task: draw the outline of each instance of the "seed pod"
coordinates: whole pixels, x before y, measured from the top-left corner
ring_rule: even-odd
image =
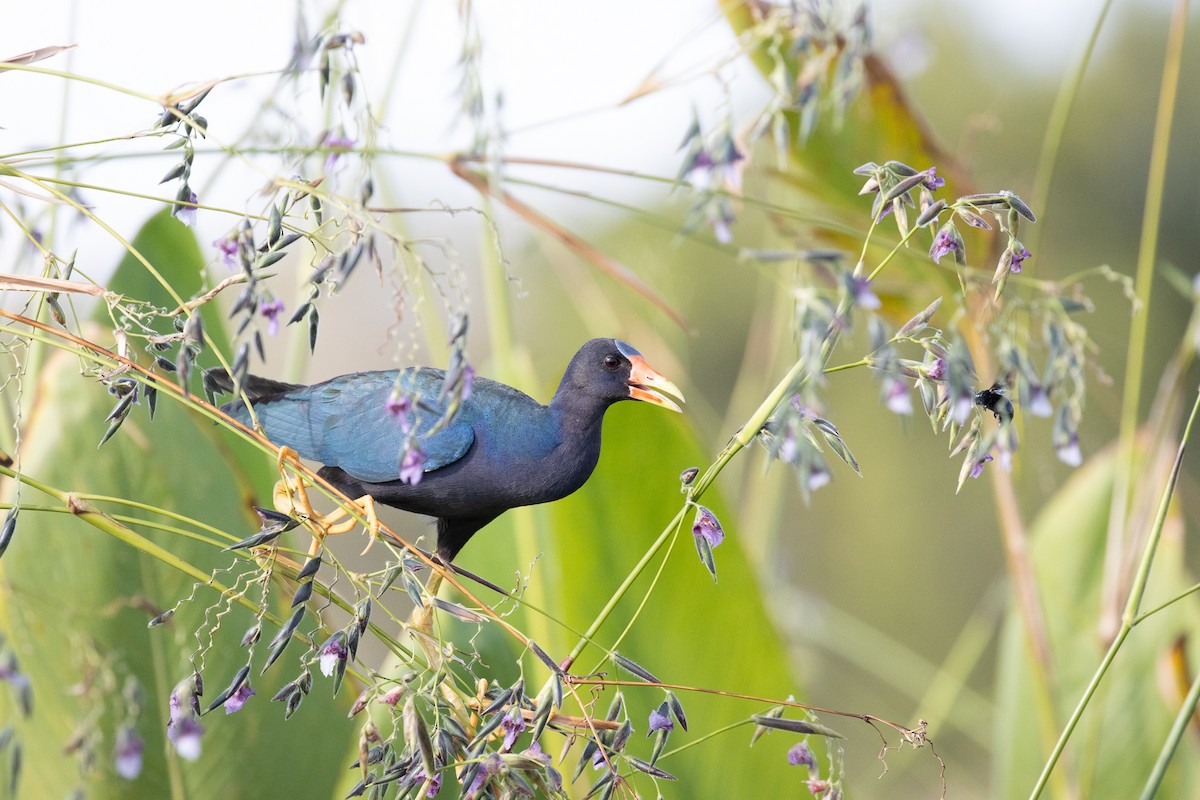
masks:
[[[309,314],[309,337],[310,351],[315,353],[315,347],[317,339],[319,322],[319,315],[316,307],[314,305]]]
[[[588,800],[602,791],[606,792],[601,795],[601,800],[605,800],[611,793],[611,788],[616,785],[613,782],[614,772],[610,770],[606,770],[604,774],[596,781],[585,795],[583,800]]]
[[[915,176],[919,174],[924,178],[924,173],[919,173],[913,168],[899,161],[891,160],[884,164],[884,167],[898,175],[909,177]]]
[[[788,719],[766,715],[753,715],[752,719],[759,727],[781,730],[793,733],[817,735],[840,739],[845,737],[832,729],[815,722]]]
[[[272,249],[280,252],[303,237],[301,234],[293,232],[284,235],[279,241],[274,244]]]
[[[424,721],[416,710],[414,698],[410,695],[406,700],[402,714],[405,739],[410,745],[414,743],[418,746],[423,768],[427,775],[435,775],[436,769],[432,745]]]
[[[355,615],[360,636],[366,632],[373,607],[370,598],[366,597],[356,606]]]
[[[1036,217],[1032,211],[1025,202],[1015,194],[1006,190],[1001,190],[1000,195],[1004,196],[1008,203],[1009,207],[1018,213],[1032,223],[1036,223]]]
[[[611,655],[612,660],[620,667],[640,678],[651,683],[661,683],[659,679],[636,663],[614,651]],[[703,541],[704,537],[694,537]]]
[[[605,720],[612,721],[618,719],[624,707],[624,698],[623,693],[618,689],[605,715]]]
[[[667,702],[671,710],[672,714],[676,719],[685,733],[688,729],[687,719],[681,704],[674,692],[667,692]]]
[[[168,171],[159,182],[159,184],[165,183],[176,179],[183,175],[190,165],[186,162],[181,162]]]
[[[884,194],[883,202],[888,203],[898,198],[922,183],[927,176],[923,173],[915,173],[901,180],[888,191]]]
[[[175,612],[175,609],[169,609],[161,613],[150,620],[147,625],[148,628],[156,627],[169,621],[173,616]]]
[[[673,781],[678,780],[675,776],[656,767],[651,764],[634,757],[628,757],[628,763],[639,771],[652,776],[656,778]]]
[[[272,203],[268,221],[267,238],[268,244],[274,244],[280,237],[282,230],[282,208]]]
[[[46,300],[50,311],[51,317],[61,326],[66,327],[66,318],[59,302],[59,293],[52,293],[46,296]]]
[[[206,710],[205,713],[211,712],[216,708],[221,705],[239,690],[244,683],[249,674],[250,669],[249,664],[241,667],[227,688],[216,697]]]
[[[296,580],[301,581],[316,574],[322,562],[322,557],[318,555],[309,559],[297,574]]]
[[[488,716],[504,709],[512,699],[515,691],[511,688],[507,688],[500,692],[494,701],[479,712],[481,716]]]
[[[939,199],[927,207],[917,218],[914,224],[918,228],[926,225],[930,225],[936,223],[938,216],[946,207],[946,201],[943,199]]]
[[[483,623],[488,621],[487,618],[453,602],[445,600],[437,596],[433,596],[430,601],[434,606],[466,622],[473,623]]]
[[[0,557],[2,557],[14,537],[19,508],[14,505],[8,512],[5,518],[2,528],[0,528]]]
[[[271,250],[259,256],[255,263],[255,269],[264,269],[276,263],[285,257],[286,253],[281,250]]]
[[[297,691],[289,695],[286,702],[286,707],[284,717],[285,721],[295,713],[302,701],[304,696],[303,692]]]
[[[305,302],[299,306],[292,316],[289,319],[287,324],[290,325],[300,321],[306,316],[312,307],[311,302]]]
[[[313,592],[313,581],[308,581],[300,585],[292,600],[291,607],[294,608],[306,602],[310,599]]]
[[[261,636],[261,623],[257,622],[247,630],[241,641],[241,646],[246,647],[254,644],[258,642]]]

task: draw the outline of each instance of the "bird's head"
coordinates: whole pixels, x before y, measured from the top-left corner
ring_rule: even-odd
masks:
[[[613,340],[616,349],[625,363],[620,365],[621,370],[628,369],[628,375],[625,381],[630,399],[648,402],[681,413],[680,406],[661,392],[667,392],[683,402],[684,398],[681,392],[675,384],[649,365],[643,356],[631,345],[620,340]],[[609,368],[609,362],[606,358],[604,367]]]
[[[630,399],[651,403],[677,412],[681,411],[679,405],[663,393],[668,393],[682,401],[683,395],[676,385],[650,366],[640,352],[626,342],[613,339],[593,339],[583,345],[568,367],[560,392],[564,389],[577,394],[585,393],[609,402]]]

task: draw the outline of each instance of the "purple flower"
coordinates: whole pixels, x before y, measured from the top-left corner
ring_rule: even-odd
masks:
[[[817,411],[803,403],[800,394],[794,394],[791,399],[791,404],[802,419],[816,419],[819,415]]]
[[[536,741],[529,748],[520,754],[539,762],[546,767],[546,777],[552,789],[556,792],[562,793],[563,778],[561,774],[551,766],[551,757],[545,753]]]
[[[473,800],[486,784],[490,778],[504,768],[504,763],[498,754],[492,753],[484,762],[479,765],[472,783],[463,797],[467,800]]]
[[[328,132],[322,139],[321,143],[330,151],[327,156],[324,166],[324,172],[329,173],[336,164],[340,156],[355,145],[355,141],[347,137],[338,135]]]
[[[894,413],[908,415],[913,414],[913,407],[911,397],[906,384],[902,380],[888,375],[884,380],[884,392],[887,408]]]
[[[427,798],[434,798],[440,790],[442,783],[442,774],[439,772],[434,774],[430,780],[430,785],[426,795]],[[422,766],[417,766],[415,770],[410,774],[409,779],[410,785],[417,786],[423,784],[427,776]]]
[[[168,723],[167,731],[169,740],[174,746],[178,754],[187,761],[196,761],[201,756],[201,739],[204,730],[194,715],[188,714],[175,719]]]
[[[816,759],[807,742],[801,741],[788,750],[787,754],[787,758],[789,765],[796,766],[805,766],[814,770],[817,766]]]
[[[385,403],[385,410],[399,421],[403,432],[408,433],[412,426],[412,417],[411,412],[413,405],[411,396],[394,392],[390,395]]]
[[[1035,416],[1042,417],[1050,417],[1053,413],[1053,407],[1049,399],[1048,393],[1044,386],[1036,384],[1032,384],[1029,389],[1029,396],[1027,406],[1029,412]]]
[[[854,304],[860,308],[872,310],[881,308],[881,301],[871,288],[870,281],[862,277],[856,277],[851,275],[848,280],[850,292]]]
[[[925,171],[926,177],[922,183],[925,188],[931,191],[935,191],[945,185],[945,180],[937,176],[936,171],[936,167],[931,167]]]
[[[814,462],[809,465],[807,477],[805,482],[807,490],[810,492],[814,491],[830,483],[832,477],[827,467],[821,463]]]
[[[989,452],[985,452],[982,458],[975,462],[970,471],[969,477],[974,478],[978,478],[982,473],[986,463],[993,461],[993,455]]]
[[[924,374],[928,379],[939,382],[945,379],[946,364],[945,359],[940,357],[935,357],[924,369]]]
[[[964,393],[959,393],[953,401],[952,416],[955,422],[960,425],[964,424],[969,417],[974,406],[974,397],[971,391],[971,387],[967,386]]]
[[[709,216],[714,236],[721,244],[729,244],[732,240],[731,225],[736,219],[729,203],[723,202],[714,207],[710,205]]]
[[[423,477],[426,455],[415,441],[410,440],[407,444],[401,462],[399,476],[401,482],[412,485],[418,484]]]
[[[15,691],[20,692],[27,690],[30,682],[28,676],[20,671],[15,656],[10,654],[6,660],[0,664],[0,681],[9,682]]]
[[[543,751],[539,743],[534,741],[528,749],[520,754],[534,759],[547,766],[551,764],[551,757]]]
[[[385,404],[386,411],[393,416],[399,418],[403,415],[411,411],[412,405],[412,400],[408,395],[400,394],[391,394],[388,398]]]
[[[198,203],[198,198],[195,192],[188,190],[188,195],[185,199],[181,197],[179,202],[173,207],[173,212],[177,219],[187,226],[192,227],[196,224],[197,210],[194,204]]]
[[[469,363],[463,367],[460,380],[461,384],[460,396],[462,401],[466,401],[471,395],[475,373],[474,369]]]
[[[722,152],[718,162],[718,170],[727,188],[734,193],[740,192],[741,188],[745,157],[731,136],[726,136],[721,148]]]
[[[713,513],[707,508],[703,506],[697,506],[697,510],[691,533],[696,537],[705,539],[711,548],[715,548],[724,541],[724,532],[719,522]]]
[[[143,759],[144,743],[133,726],[126,724],[117,731],[113,755],[117,774],[128,780],[134,780],[139,776],[143,765]]]
[[[518,707],[514,706],[504,717],[500,724],[500,729],[504,731],[504,738],[501,752],[508,752],[511,748],[520,734],[526,729],[526,723]]]
[[[656,731],[664,731],[669,732],[673,731],[675,724],[673,720],[667,715],[663,713],[661,709],[652,710],[649,716],[648,731],[647,735]]]
[[[248,681],[246,681],[222,704],[227,715],[240,711],[250,697],[255,696],[256,692],[253,690]]]
[[[1072,432],[1063,438],[1055,437],[1059,440],[1055,442],[1056,453],[1059,460],[1068,465],[1076,468],[1082,464],[1082,455],[1077,434]]]
[[[269,301],[261,301],[259,307],[259,313],[268,320],[268,331],[269,335],[273,336],[277,335],[279,328],[279,317],[285,309],[284,303],[281,300],[276,299]]]
[[[1010,245],[1006,251],[1006,255],[1009,259],[1009,271],[1013,273],[1020,273],[1022,270],[1022,262],[1031,257],[1031,254],[1021,243],[1014,240]]]
[[[319,663],[322,674],[327,677],[334,674],[335,669],[339,667],[339,662],[345,662],[348,656],[348,652],[344,640],[344,635],[340,631],[335,634],[322,646],[318,652]]]
[[[224,237],[215,240],[212,244],[221,254],[223,262],[229,269],[233,270],[239,268],[238,259],[238,241],[236,233],[232,233]]]
[[[171,722],[177,721],[189,713],[194,714],[199,714],[199,704],[197,688],[197,676],[195,674],[179,682],[173,690],[169,698],[169,718]]]
[[[963,259],[962,250],[962,241],[961,236],[954,225],[948,222],[939,229],[933,241],[929,254],[935,263],[939,263],[942,257],[953,254],[957,262]]]
[[[685,179],[697,189],[703,191],[710,187],[714,170],[716,163],[710,154],[702,148],[695,152],[685,171]]]

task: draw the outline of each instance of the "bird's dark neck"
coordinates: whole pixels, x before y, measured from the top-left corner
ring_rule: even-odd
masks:
[[[594,438],[598,445],[604,414],[611,402],[573,390],[571,386],[565,383],[559,387],[549,406],[551,417],[559,427],[564,441],[587,441]]]
[[[554,493],[563,496],[574,491],[586,481],[598,462],[601,446],[601,433],[604,414],[611,403],[581,394],[574,394],[560,386],[548,409],[559,438],[557,445],[542,465],[547,471],[547,479],[555,485]]]

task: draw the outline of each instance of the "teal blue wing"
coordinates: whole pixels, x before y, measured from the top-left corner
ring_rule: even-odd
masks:
[[[378,483],[396,480],[408,437],[401,416],[389,412],[388,403],[398,385],[402,395],[412,399],[412,409],[404,413],[425,456],[425,473],[447,466],[463,457],[474,441],[474,431],[467,421],[458,419],[431,432],[445,414],[446,402],[439,397],[444,373],[440,370],[424,368],[385,372],[354,373],[255,402],[254,407],[268,439],[296,450],[302,457],[338,467],[359,480]],[[243,404],[233,403],[226,410],[246,423],[249,419]]]

